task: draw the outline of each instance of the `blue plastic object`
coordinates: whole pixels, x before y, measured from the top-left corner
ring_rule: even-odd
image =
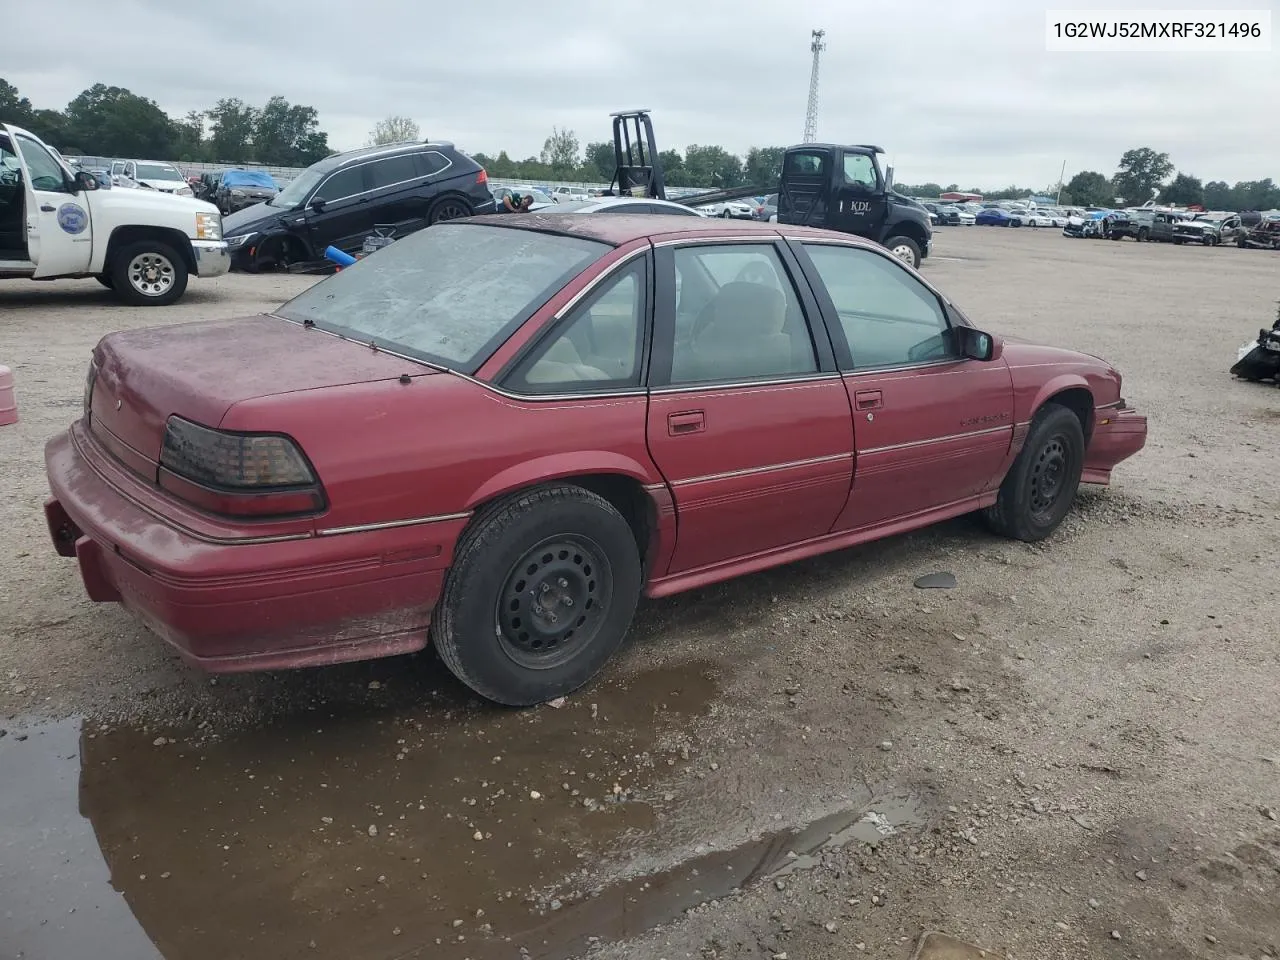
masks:
[[[341,267],[350,266],[356,262],[356,258],[331,245],[325,249],[324,254],[325,258],[337,264]]]

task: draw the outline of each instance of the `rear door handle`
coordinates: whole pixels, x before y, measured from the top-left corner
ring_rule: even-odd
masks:
[[[883,407],[882,392],[879,390],[865,390],[855,392],[855,403],[856,409],[861,410],[877,409]]]
[[[693,411],[689,412],[668,414],[668,431],[670,436],[676,436],[702,432],[705,430],[705,411]]]

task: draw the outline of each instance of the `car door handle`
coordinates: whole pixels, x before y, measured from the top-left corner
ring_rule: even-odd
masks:
[[[878,390],[864,390],[855,393],[855,405],[857,410],[865,410],[881,408],[883,405],[882,392]]]
[[[701,432],[705,431],[705,411],[693,411],[682,413],[673,413],[668,416],[668,429],[669,435],[676,436]]]
[[[39,209],[43,212],[56,212],[56,208],[52,205],[48,204],[42,204]]]

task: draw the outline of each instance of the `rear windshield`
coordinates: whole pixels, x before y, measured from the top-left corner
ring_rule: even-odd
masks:
[[[278,316],[297,321],[313,321],[318,328],[472,375],[505,339],[577,274],[612,248],[593,240],[475,224],[438,224],[401,239],[312,287],[276,311]]]

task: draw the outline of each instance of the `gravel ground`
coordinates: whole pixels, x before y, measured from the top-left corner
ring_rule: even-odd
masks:
[[[601,958],[909,958],[922,931],[940,929],[1009,957],[1278,957],[1280,949],[1280,659],[1276,639],[1280,483],[1274,466],[1280,389],[1230,380],[1236,348],[1274,317],[1280,258],[1268,252],[1069,240],[1054,231],[946,228],[924,273],[987,329],[1104,355],[1125,373],[1124,395],[1151,417],[1148,448],[1116,470],[1111,489],[1085,488],[1059,534],[1038,546],[997,540],[968,519],[644,606],[632,641],[599,684],[570,699],[584,724],[544,738],[529,762],[563,765],[597,716],[626,713],[637,756],[671,755],[638,785],[656,800],[652,820],[574,838],[584,871],[539,875],[546,896],[574,905],[636,877],[667,877],[672,864],[750,847],[752,839],[839,811],[883,813],[897,828],[816,851],[727,895],[711,878],[677,895],[664,879],[634,894],[654,906],[638,929],[603,909],[578,911],[579,934],[596,925]],[[14,731],[32,718],[86,716],[103,728],[171,729],[250,754],[272,735],[271,722],[321,705],[474,733],[511,733],[510,715],[471,703],[429,655],[323,670],[209,681],[183,667],[120,609],[86,602],[73,564],[54,555],[42,525],[43,441],[77,416],[88,352],[101,334],[124,327],[246,314],[274,305],[310,282],[303,278],[235,275],[193,285],[182,304],[164,311],[121,308],[94,282],[0,284],[0,361],[14,367],[22,422],[0,430],[0,476],[10,494],[0,509],[10,573],[0,591],[0,714]],[[403,942],[346,956],[488,956],[472,943]],[[706,686],[700,709],[666,716],[662,694],[683,675]],[[912,580],[936,569],[957,574],[955,590],[917,591]],[[464,788],[441,776],[440,794]]]

